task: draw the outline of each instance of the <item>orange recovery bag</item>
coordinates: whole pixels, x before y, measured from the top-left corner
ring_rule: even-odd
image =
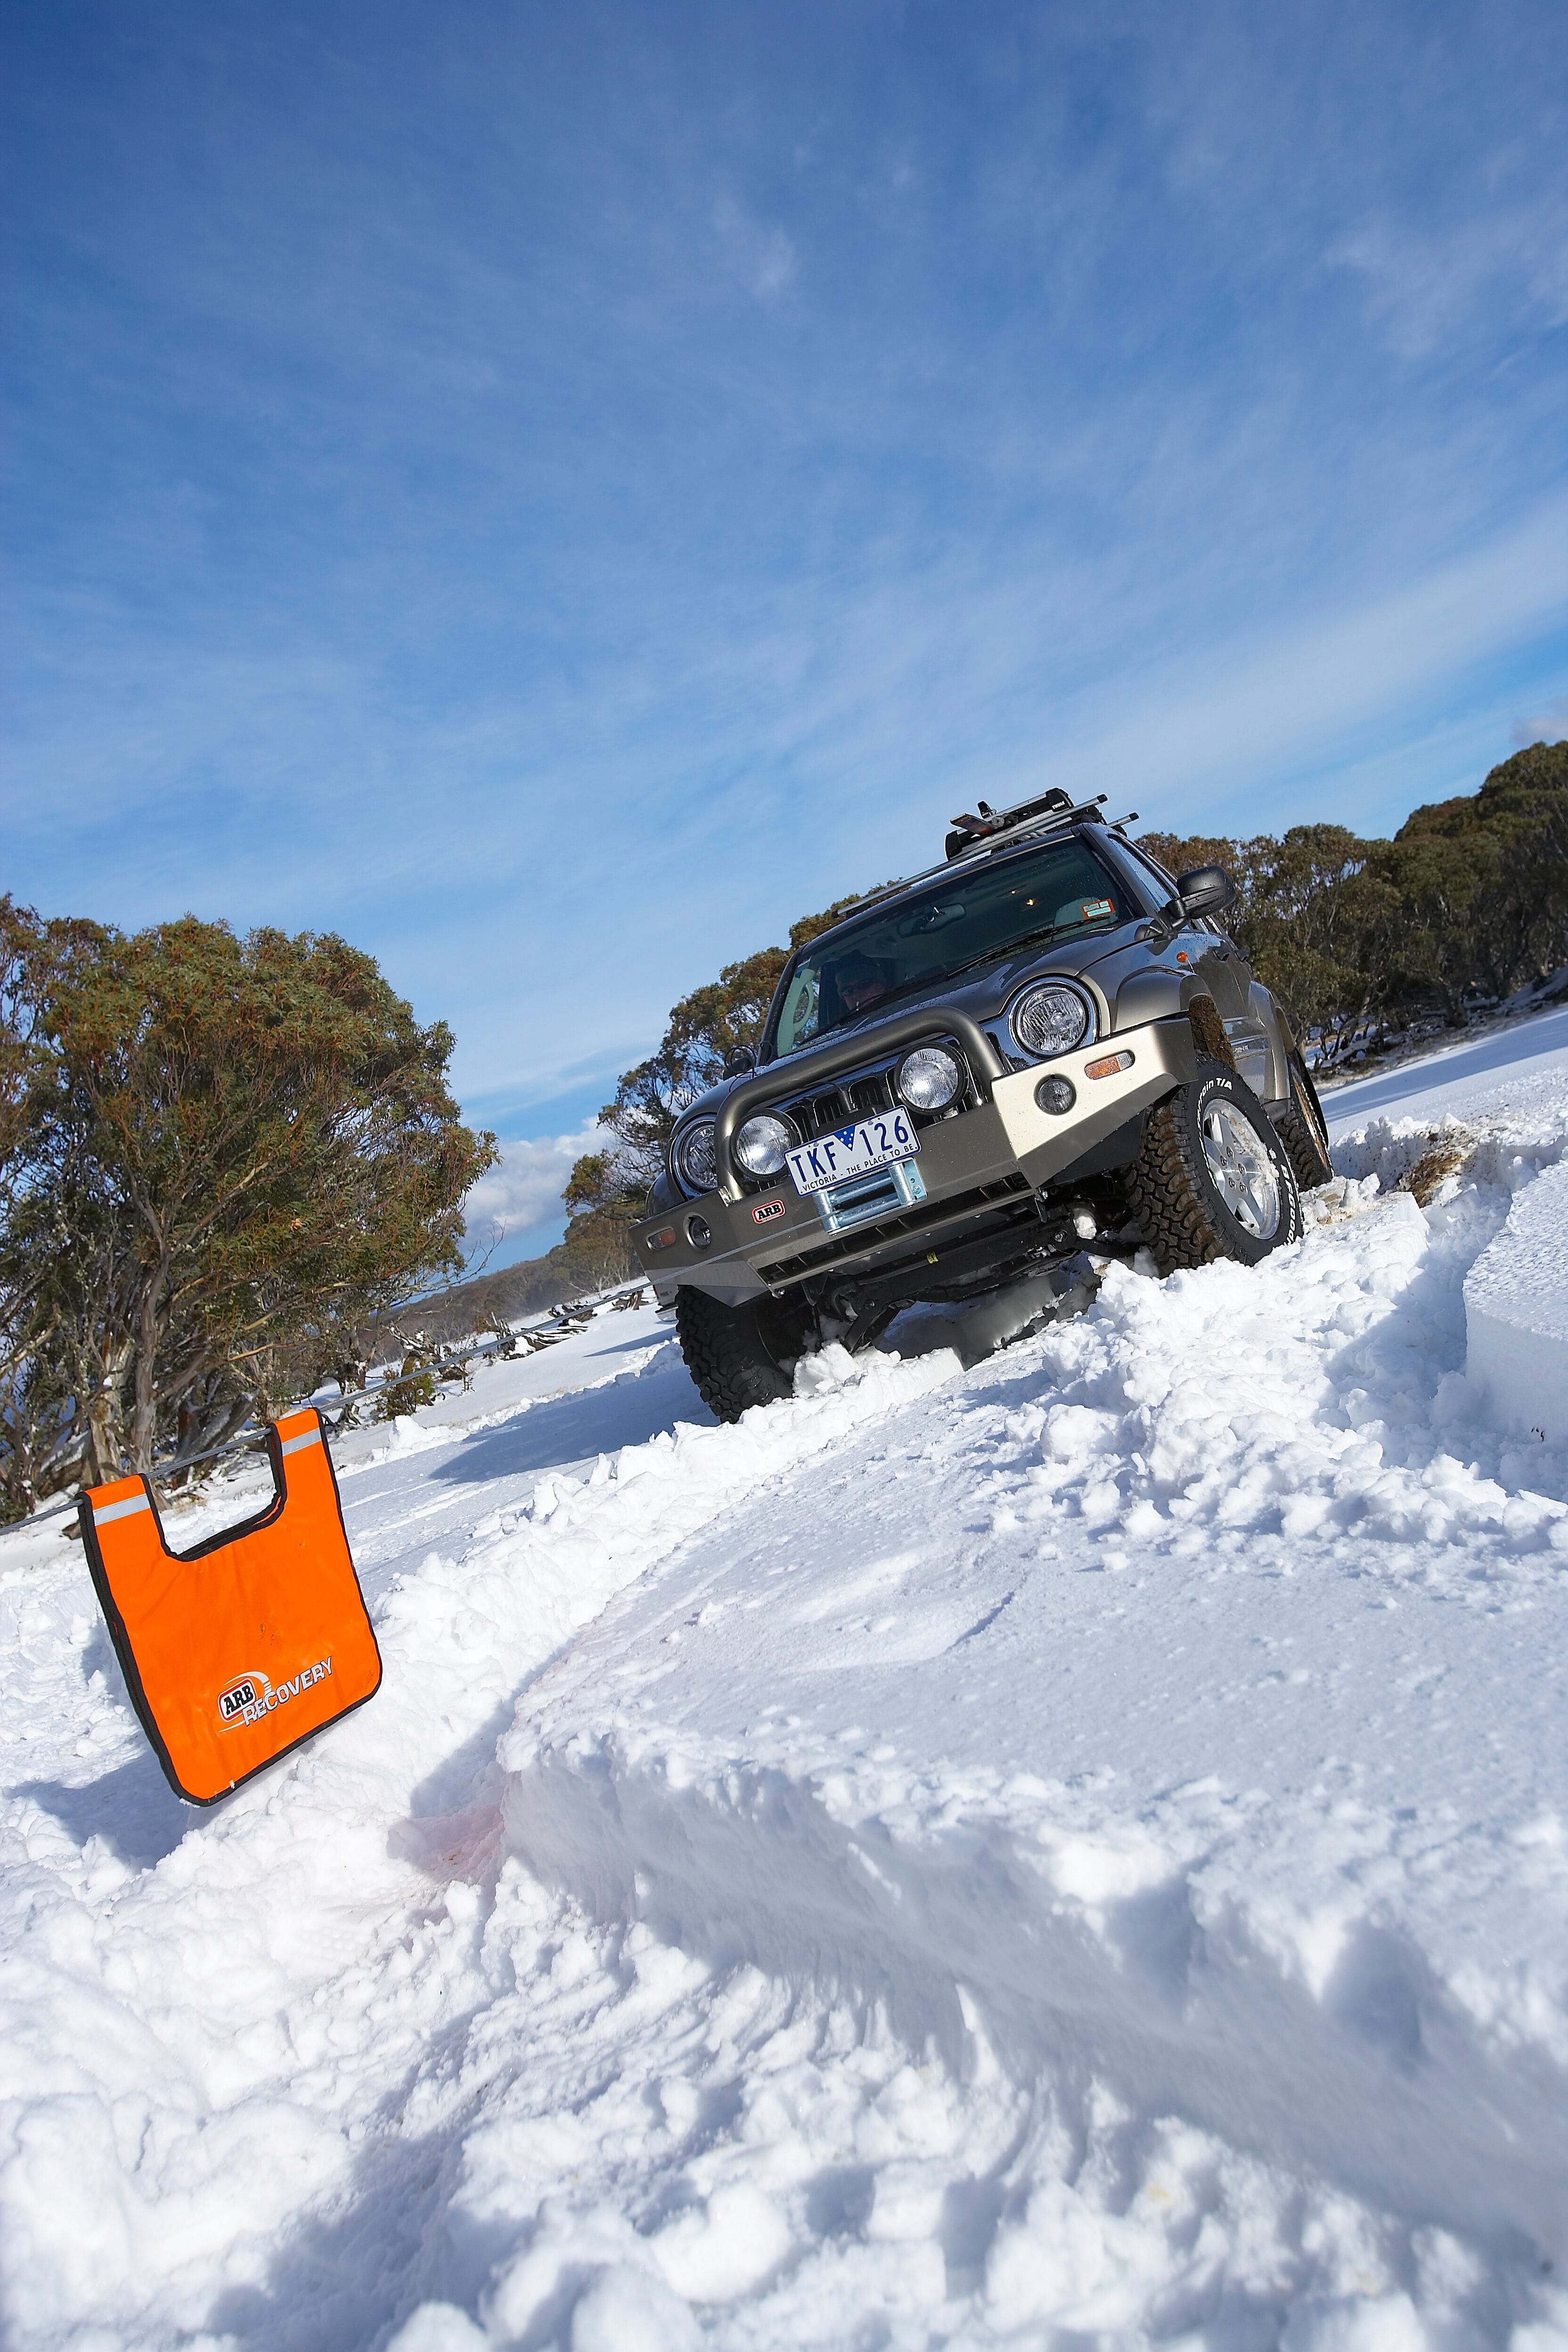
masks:
[[[319,1412],[308,1407],[269,1425],[267,1435],[276,1495],[259,1513],[180,1554],[169,1549],[151,1483],[140,1475],[85,1490],[79,1517],[89,1568],[136,1712],[176,1793],[206,1806],[374,1695],[381,1682],[381,1660],[350,1554],[337,1486]]]

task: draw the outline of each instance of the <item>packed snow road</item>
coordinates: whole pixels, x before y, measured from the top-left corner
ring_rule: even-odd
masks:
[[[1568,2336],[1568,1451],[1510,1428],[1466,1370],[1465,1277],[1568,1138],[1568,1022],[1558,1014],[1517,1029],[1511,1062],[1474,1070],[1439,1055],[1329,1098],[1342,1184],[1319,1196],[1306,1241],[1251,1274],[1224,1265],[1162,1285],[1113,1266],[1091,1310],[966,1372],[952,1355],[815,1361],[792,1402],[715,1428],[653,1316],[609,1314],[548,1355],[481,1373],[470,1396],[342,1449],[343,1502],[387,1665],[376,1702],[209,1814],[171,1798],[129,1712],[79,1553],[54,1532],[2,1538],[0,2287],[9,2342],[29,2347],[652,2347],[1183,2342],[1321,2352],[1545,2351]],[[1426,1208],[1398,1181],[1424,1161]]]

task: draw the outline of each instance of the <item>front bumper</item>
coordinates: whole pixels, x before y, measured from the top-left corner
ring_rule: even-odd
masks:
[[[788,1178],[734,1201],[711,1192],[641,1223],[632,1230],[635,1259],[660,1288],[687,1283],[731,1304],[826,1273],[846,1272],[858,1278],[923,1251],[940,1263],[942,1245],[960,1239],[966,1225],[1041,1191],[1133,1118],[1196,1076],[1193,1033],[1184,1014],[1105,1037],[1088,1049],[988,1081],[987,1102],[922,1129],[917,1161],[923,1198],[892,1202],[888,1214],[834,1231],[817,1202],[826,1196],[799,1197]],[[1049,1114],[1036,1104],[1036,1089],[1046,1077],[1068,1077],[1076,1101],[1066,1114]],[[1088,1070],[1115,1056],[1121,1067],[1091,1078]],[[704,1227],[710,1237],[705,1246],[691,1237]]]

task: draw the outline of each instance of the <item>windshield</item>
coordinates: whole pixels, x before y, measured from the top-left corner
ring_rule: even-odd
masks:
[[[1138,915],[1126,886],[1102,865],[1087,845],[1076,837],[956,875],[880,914],[838,929],[806,947],[788,971],[770,1052],[784,1055],[837,1028],[1030,941],[1041,943],[1085,931],[1108,930]]]

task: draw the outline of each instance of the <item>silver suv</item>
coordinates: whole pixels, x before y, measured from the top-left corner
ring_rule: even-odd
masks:
[[[796,1359],[830,1337],[861,1349],[913,1301],[967,1301],[1026,1276],[1065,1267],[1089,1245],[1109,1255],[1147,1247],[1163,1273],[1226,1257],[1250,1264],[1301,1234],[1300,1192],[1331,1175],[1321,1108],[1286,1015],[1222,928],[1235,887],[1217,866],[1171,877],[1100,811],[1056,791],[1016,808],[955,818],[943,866],[874,894],[790,959],[770,1007],[760,1045],[682,1115],[633,1249],[666,1305],[673,1298],[683,1356],[705,1401],[724,1420],[790,1392]]]

